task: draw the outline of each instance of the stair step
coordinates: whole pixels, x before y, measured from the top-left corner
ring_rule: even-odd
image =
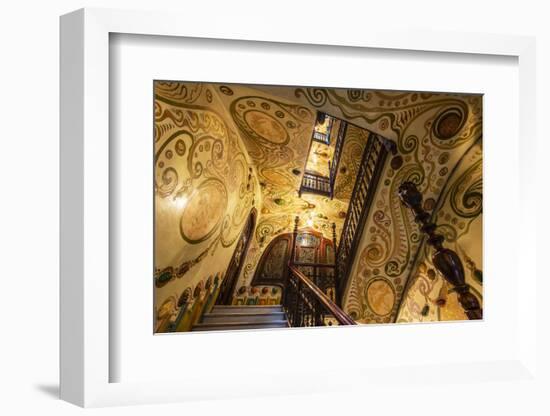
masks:
[[[277,321],[284,321],[286,317],[284,312],[272,312],[268,313],[264,312],[252,312],[254,313],[246,312],[212,312],[203,316],[202,323],[221,323],[219,324],[227,323],[242,322],[257,323],[261,323]]]
[[[242,305],[235,306],[231,305],[216,305],[212,308],[211,313],[266,313],[282,312],[282,306],[279,305],[275,306],[253,305],[248,306]]]
[[[197,324],[193,327],[192,331],[206,331],[227,330],[250,329],[259,329],[282,328],[287,328],[288,324],[286,320],[280,320],[276,321],[273,321],[266,323],[237,322],[220,324],[218,323],[201,323]]]

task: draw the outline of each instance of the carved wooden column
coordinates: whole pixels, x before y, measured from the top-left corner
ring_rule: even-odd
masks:
[[[478,300],[470,291],[470,287],[465,281],[464,269],[461,260],[455,251],[443,247],[444,237],[435,233],[436,225],[430,221],[430,214],[422,208],[423,196],[418,190],[415,184],[411,182],[405,182],[399,186],[398,192],[402,203],[412,210],[415,215],[415,220],[420,226],[421,231],[428,235],[427,243],[435,249],[432,259],[433,264],[446,280],[455,289],[458,294],[458,299],[469,319],[473,320],[478,319],[482,319],[482,310]]]

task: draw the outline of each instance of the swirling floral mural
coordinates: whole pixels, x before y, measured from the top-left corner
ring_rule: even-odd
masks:
[[[293,93],[299,101],[395,140],[398,152],[386,167],[378,186],[374,204],[375,209],[369,218],[365,229],[366,235],[361,244],[352,271],[351,281],[346,292],[345,309],[362,322],[391,322],[396,319],[403,293],[415,266],[416,257],[421,245],[422,237],[410,213],[400,203],[397,193],[398,185],[407,180],[417,183],[424,196],[426,210],[433,211],[452,172],[468,149],[480,140],[482,128],[481,96],[437,93],[397,92],[312,88],[296,88]],[[457,184],[450,200],[455,205],[455,209],[475,216],[481,202],[481,190],[479,176],[480,161],[477,167],[472,167],[470,172],[465,172],[461,186]],[[368,305],[368,286],[373,279],[387,279],[395,291],[395,300],[391,314],[381,315]],[[467,227],[466,223],[456,220],[458,226]]]
[[[163,304],[168,296],[174,296],[174,291],[184,290],[186,286],[193,285],[207,275],[224,273],[231,256],[233,246],[240,234],[250,210],[260,202],[258,180],[248,155],[233,126],[221,107],[215,104],[213,89],[205,84],[169,82],[155,82],[155,121],[155,220],[156,305]]]

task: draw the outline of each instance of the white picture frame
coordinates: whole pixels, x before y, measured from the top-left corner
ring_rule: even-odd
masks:
[[[513,349],[514,353],[494,361],[457,360],[453,357],[433,363],[419,362],[417,367],[392,368],[367,366],[370,375],[357,377],[357,369],[343,366],[320,371],[336,380],[346,380],[327,385],[320,380],[318,373],[305,374],[303,380],[290,380],[274,368],[264,370],[267,381],[241,379],[231,385],[228,378],[212,380],[201,374],[186,373],[181,378],[165,382],[151,377],[151,381],[111,382],[113,361],[120,359],[111,347],[110,319],[114,308],[109,277],[113,259],[110,252],[110,172],[113,168],[109,150],[110,124],[110,36],[114,34],[161,36],[165,39],[184,38],[218,39],[243,42],[277,42],[283,50],[287,44],[312,45],[331,45],[335,48],[383,50],[427,51],[442,54],[463,54],[475,59],[479,55],[507,56],[517,59],[519,90],[518,139],[531,145],[519,147],[519,194],[520,199],[515,212],[519,214],[518,249],[518,264],[522,264],[522,278],[532,287],[537,287],[536,252],[530,248],[536,239],[536,217],[526,213],[536,203],[534,185],[530,180],[536,167],[535,96],[535,39],[528,37],[466,33],[436,33],[418,30],[391,30],[378,27],[352,28],[341,24],[340,30],[329,33],[309,32],[297,27],[289,27],[284,31],[268,21],[250,25],[245,36],[234,30],[235,25],[203,25],[201,19],[188,19],[175,13],[125,11],[100,9],[83,9],[61,17],[61,381],[60,398],[83,407],[182,401],[205,398],[337,391],[374,385],[382,380],[383,385],[399,378],[405,387],[417,383],[428,383],[442,373],[452,372],[454,380],[464,383],[506,381],[535,389],[542,388],[541,376],[537,372],[537,322],[529,317],[535,316],[537,305],[532,293],[518,289],[514,317],[523,324],[513,328],[517,344]],[[264,337],[292,342],[295,336],[274,332]],[[428,331],[420,326],[401,326],[398,330],[421,333]],[[324,330],[307,333],[304,337],[323,339]],[[215,336],[229,339],[227,333]],[[164,343],[170,343],[170,337],[164,337]],[[449,382],[444,376],[440,382]]]

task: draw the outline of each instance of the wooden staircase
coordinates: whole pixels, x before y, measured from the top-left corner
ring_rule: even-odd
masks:
[[[289,327],[288,321],[286,315],[281,306],[260,306],[256,305],[248,306],[237,306],[215,305],[211,311],[203,315],[201,322],[194,325],[191,331],[211,331],[220,330],[253,329],[284,328]]]

